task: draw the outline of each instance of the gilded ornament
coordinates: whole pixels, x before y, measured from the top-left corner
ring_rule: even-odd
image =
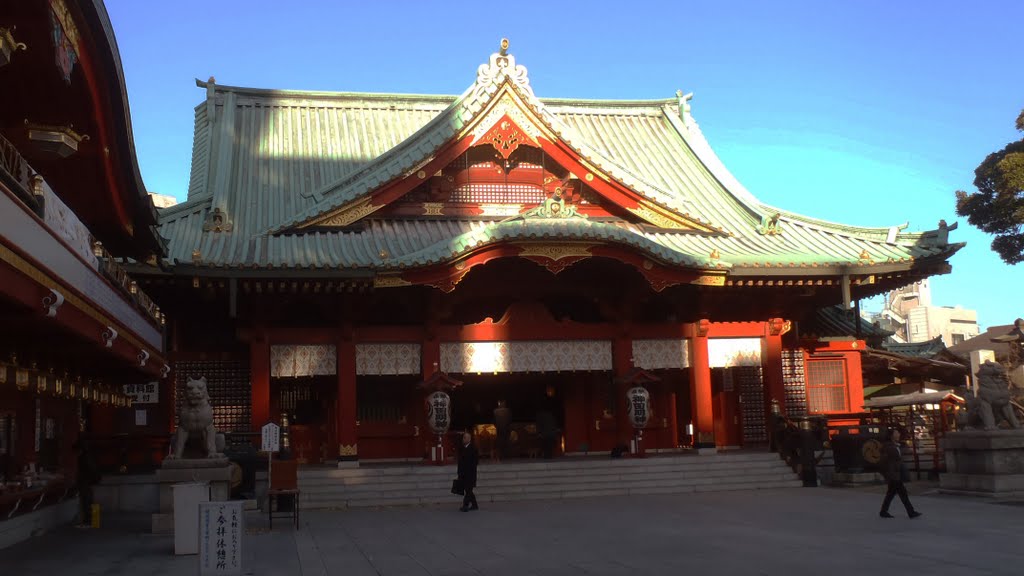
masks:
[[[564,244],[546,243],[522,243],[523,250],[519,254],[520,257],[534,256],[546,258],[556,261],[566,258],[577,257],[588,257],[592,256],[590,249],[594,246],[587,244],[574,244],[568,243]]]
[[[690,284],[712,286],[725,286],[725,275],[701,275],[691,282]]]
[[[320,218],[301,225],[300,227],[319,226],[333,226],[340,227],[347,226],[378,210],[385,205],[374,205],[370,203],[370,199],[366,198],[353,205],[343,207]]]
[[[440,202],[426,202],[422,204],[424,212],[423,213],[424,216],[439,216],[444,215],[443,208],[444,210],[444,203]]]

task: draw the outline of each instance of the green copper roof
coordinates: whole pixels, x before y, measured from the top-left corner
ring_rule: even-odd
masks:
[[[192,169],[187,202],[161,211],[161,234],[170,240],[168,259],[211,266],[385,269],[424,265],[455,257],[479,243],[533,238],[592,239],[631,246],[662,262],[688,267],[728,269],[731,274],[750,274],[769,268],[802,269],[794,274],[828,274],[837,269],[907,269],[916,259],[944,260],[963,245],[947,243],[947,228],[925,233],[905,233],[903,227],[865,228],[826,222],[762,204],[727,171],[687,110],[681,116],[679,99],[633,101],[535,99],[524,70],[491,80],[483,72],[469,90],[459,97],[409,95],[270,91],[199,83],[207,89],[207,100],[197,107]],[[345,204],[393,178],[415,171],[492,99],[498,81],[509,83],[540,119],[581,156],[648,199],[722,231],[716,234],[660,230],[619,222],[597,222],[580,219],[519,220],[501,223],[494,219],[456,220],[446,217],[386,219],[371,214],[360,231],[278,232]],[[217,209],[226,218],[219,232],[210,216]]]

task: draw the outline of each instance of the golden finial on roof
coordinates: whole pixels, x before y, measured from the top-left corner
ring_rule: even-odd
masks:
[[[866,249],[863,249],[859,255],[859,260],[871,260],[871,257],[869,253]]]
[[[711,252],[710,257],[712,260],[716,260],[720,259],[720,255],[719,250],[715,249]]]
[[[500,42],[500,56],[506,56],[509,45],[509,40],[506,38],[502,38]]]

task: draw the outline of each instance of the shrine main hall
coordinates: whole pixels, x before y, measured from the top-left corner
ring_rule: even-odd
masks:
[[[841,306],[950,270],[948,260],[963,244],[949,243],[946,228],[914,233],[901,226],[865,228],[822,221],[761,203],[724,168],[691,115],[688,97],[625,101],[538,98],[526,71],[502,43],[461,96],[307,92],[245,88],[198,81],[206,96],[195,109],[195,131],[187,201],[159,211],[159,234],[168,241],[167,255],[129,265],[129,271],[166,314],[171,394],[190,377],[207,377],[217,428],[243,436],[287,416],[293,453],[303,463],[426,459],[436,441],[427,424],[425,382],[462,384],[451,391],[451,431],[474,430],[485,453],[492,446],[496,406],[501,402],[509,412],[512,455],[537,455],[536,436],[553,425],[559,455],[613,450],[639,437],[626,409],[626,391],[640,386],[650,393],[649,417],[641,434],[644,451],[711,450],[764,444],[773,403],[789,416],[846,414],[862,410],[861,340],[825,337],[813,327],[821,310]],[[168,398],[163,417],[171,429],[174,410]]]

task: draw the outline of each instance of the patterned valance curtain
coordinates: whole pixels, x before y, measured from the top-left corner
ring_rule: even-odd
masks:
[[[685,339],[644,339],[632,341],[632,350],[634,367],[646,370],[663,369],[680,369],[689,367],[689,341]]]
[[[761,338],[725,338],[723,339],[712,339],[708,341],[709,361],[711,368],[724,368],[740,366],[761,366]]]
[[[450,373],[509,373],[575,371],[610,371],[612,367],[612,350],[610,341],[518,341],[514,342],[481,342],[441,343],[441,370]]]
[[[272,345],[270,350],[271,372],[271,377],[298,377],[328,375],[336,375],[336,347],[332,345]]]
[[[357,375],[392,375],[421,374],[421,345],[414,343],[367,343],[356,345],[356,369]]]

